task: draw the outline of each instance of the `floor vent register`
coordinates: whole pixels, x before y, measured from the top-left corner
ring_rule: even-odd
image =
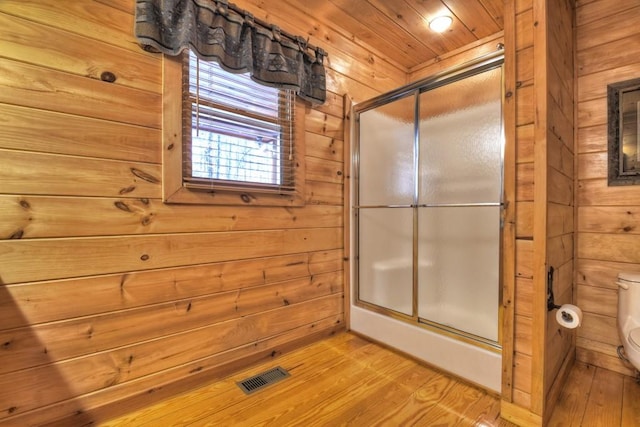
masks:
[[[277,367],[251,377],[237,383],[237,384],[245,394],[251,394],[283,379],[291,375],[283,368],[278,366]]]

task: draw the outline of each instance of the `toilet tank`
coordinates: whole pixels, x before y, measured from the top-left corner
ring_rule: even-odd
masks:
[[[619,272],[617,283],[618,285],[618,323],[620,327],[630,318],[640,322],[640,273]]]

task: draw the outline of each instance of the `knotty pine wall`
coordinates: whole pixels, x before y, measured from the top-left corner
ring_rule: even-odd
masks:
[[[559,327],[555,321],[555,312],[546,311],[546,277],[549,266],[554,268],[554,291],[556,304],[573,302],[573,241],[574,237],[573,144],[574,103],[573,62],[573,20],[574,8],[573,1],[519,0],[514,2],[506,2],[505,33],[515,32],[512,37],[505,37],[509,42],[506,49],[515,51],[515,73],[516,207],[514,341],[511,383],[503,381],[503,415],[525,425],[542,425],[551,414],[574,354],[573,334]],[[507,362],[509,355],[502,354]]]
[[[161,56],[141,51],[133,36],[134,0],[82,0],[62,3],[57,0],[8,0],[0,2],[0,344],[0,424],[39,424],[62,417],[75,426],[100,419],[100,410],[125,410],[211,379],[254,361],[272,357],[289,348],[344,329],[344,218],[343,197],[344,145],[343,94],[359,101],[405,84],[407,73],[365,46],[354,43],[329,26],[317,24],[302,11],[284,10],[281,2],[239,1],[235,3],[293,33],[314,34],[309,41],[328,50],[328,104],[306,111],[306,207],[297,208],[221,207],[163,204],[161,200]],[[116,74],[114,84],[99,80],[105,70]]]
[[[640,272],[640,186],[607,186],[607,109],[606,86],[611,83],[640,77],[640,4],[633,0],[604,0],[590,1],[578,0],[576,9],[577,83],[577,106],[578,116],[577,139],[577,263],[576,268],[577,302],[583,309],[584,321],[577,338],[577,360],[629,375],[633,372],[624,366],[617,357],[616,348],[620,343],[617,331],[617,287],[614,282],[619,271]]]
[[[63,10],[55,0],[26,1],[11,0],[0,3],[0,121],[0,218],[2,266],[0,273],[0,330],[3,346],[0,376],[0,419],[38,422],[67,415],[86,422],[82,412],[138,395],[138,403],[174,390],[169,384],[193,385],[253,360],[334,331],[342,319],[343,255],[343,94],[358,102],[474,56],[492,50],[500,35],[411,70],[404,70],[374,50],[356,43],[328,23],[316,22],[301,10],[286,10],[282,2],[238,1],[234,3],[294,33],[311,34],[311,42],[328,49],[328,104],[307,111],[307,205],[304,209],[232,208],[162,205],[159,183],[142,180],[140,176],[160,177],[161,58],[141,51],[133,39],[133,0],[74,1]],[[517,85],[516,278],[515,295],[516,329],[512,401],[520,407],[531,409],[532,384],[538,378],[532,369],[534,146],[533,6],[531,0],[514,1]],[[119,79],[113,85],[98,80],[103,71],[113,71]]]
[[[536,97],[545,97],[546,120],[538,120],[534,145],[534,156],[537,163],[541,157],[546,157],[546,208],[539,213],[546,215],[546,226],[538,230],[534,229],[534,242],[539,233],[546,236],[546,269],[554,267],[553,280],[554,303],[558,305],[573,303],[574,239],[574,10],[574,0],[547,0],[544,16],[546,23],[546,63],[542,69],[534,64],[535,75],[540,75],[543,69],[546,75],[546,84],[540,89],[536,89]],[[544,406],[542,412],[545,424],[550,417],[575,356],[575,333],[560,326],[556,320],[556,310],[546,312],[544,341],[539,343],[543,348],[533,351],[544,352],[544,372],[542,389]],[[545,145],[539,143],[538,134],[543,135]],[[539,33],[534,43],[541,44]],[[538,149],[543,147],[545,152],[539,154]],[[534,21],[542,21],[542,17],[535,17]],[[546,287],[541,296],[545,299]],[[536,172],[534,182],[540,176]],[[535,206],[534,219],[538,213]]]

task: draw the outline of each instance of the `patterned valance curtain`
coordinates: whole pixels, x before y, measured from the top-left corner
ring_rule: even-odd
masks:
[[[284,33],[276,26],[267,24],[254,18],[251,14],[238,8],[226,0],[136,0],[135,35],[145,50],[159,51],[167,55],[176,56],[189,47],[201,60],[216,60],[225,70],[235,73],[249,72],[253,80],[269,86],[294,90],[302,98],[316,104],[325,102],[326,96],[326,80],[323,62],[326,54],[321,48],[308,45],[304,39]]]

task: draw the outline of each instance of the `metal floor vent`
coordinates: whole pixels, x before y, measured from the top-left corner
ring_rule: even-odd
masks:
[[[259,390],[269,385],[279,381],[291,375],[282,367],[277,367],[246,379],[236,383],[242,389],[245,394],[250,394]]]

